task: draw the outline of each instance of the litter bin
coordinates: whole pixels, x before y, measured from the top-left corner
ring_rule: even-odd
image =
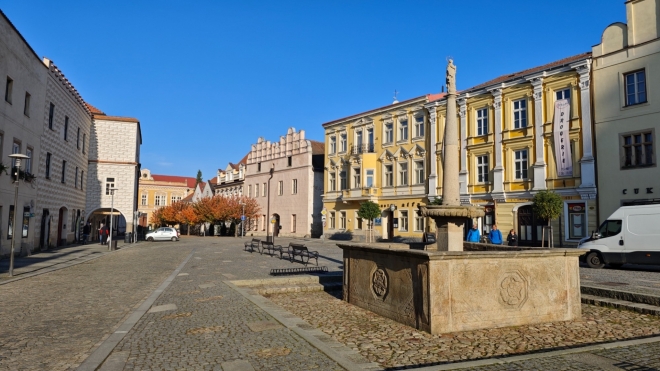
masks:
[[[127,243],[131,243],[132,241],[132,232],[129,232],[125,233],[125,235],[124,242]]]
[[[111,250],[117,250],[117,245],[118,241],[116,239],[111,241]]]
[[[273,242],[273,236],[267,236],[266,242]]]

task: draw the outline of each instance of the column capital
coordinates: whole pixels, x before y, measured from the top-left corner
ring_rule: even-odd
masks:
[[[490,92],[493,96],[495,98],[495,102],[501,102],[502,96],[502,89],[500,88],[497,88],[490,90]]]

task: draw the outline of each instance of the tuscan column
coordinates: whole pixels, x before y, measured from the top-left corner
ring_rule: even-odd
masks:
[[[429,200],[434,200],[437,196],[437,162],[438,158],[436,152],[437,141],[436,122],[437,117],[436,106],[428,107],[429,113],[429,128],[428,132],[430,136],[430,140],[429,149],[427,150],[429,161],[429,167],[430,167],[428,196]]]
[[[467,98],[462,98],[458,100],[460,121],[460,141],[461,155],[460,159],[459,186],[460,194],[463,196],[468,196],[468,187],[469,171],[467,167],[467,116],[466,112],[467,108]]]
[[[502,89],[495,89],[491,91],[494,98],[494,119],[495,155],[495,166],[493,170],[493,189],[492,193],[496,195],[492,196],[498,198],[504,198],[504,189],[503,185],[504,181],[504,170],[502,162]]]
[[[534,90],[533,94],[534,102],[534,114],[535,152],[535,162],[533,166],[533,190],[546,190],[546,165],[544,159],[544,142],[543,138],[544,132],[543,107],[543,78],[533,78],[531,82]]]
[[[580,161],[581,171],[581,183],[580,188],[595,187],[595,176],[594,161],[592,143],[592,122],[591,113],[590,76],[591,61],[586,59],[585,64],[577,67],[577,71],[580,76],[580,84],[581,121],[582,139],[582,145],[583,155]]]

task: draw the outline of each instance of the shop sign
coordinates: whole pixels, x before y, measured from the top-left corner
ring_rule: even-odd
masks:
[[[379,217],[374,219],[374,225],[376,226],[380,226],[382,225],[382,221],[381,217]]]
[[[557,165],[557,175],[561,177],[573,175],[571,149],[569,136],[570,116],[570,102],[566,99],[562,99],[555,102],[554,121],[553,132],[554,136],[555,156],[555,161]]]

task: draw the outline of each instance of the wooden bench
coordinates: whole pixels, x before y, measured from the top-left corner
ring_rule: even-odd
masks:
[[[261,240],[257,239],[253,239],[250,241],[248,241],[244,243],[244,250],[247,251],[253,252],[255,248],[261,253],[260,246]]]
[[[316,260],[316,264],[318,267],[318,252],[314,251],[309,251],[305,245],[293,243],[290,243],[288,247],[287,251],[282,251],[281,256],[287,254],[290,261],[293,262],[299,258],[301,263],[302,263],[306,266],[309,262],[310,258]]]
[[[280,255],[280,259],[282,257],[282,253],[283,247],[280,245],[276,245],[272,242],[265,241],[261,241],[261,251],[262,255],[265,250],[267,250],[272,257],[276,251],[279,251]]]

